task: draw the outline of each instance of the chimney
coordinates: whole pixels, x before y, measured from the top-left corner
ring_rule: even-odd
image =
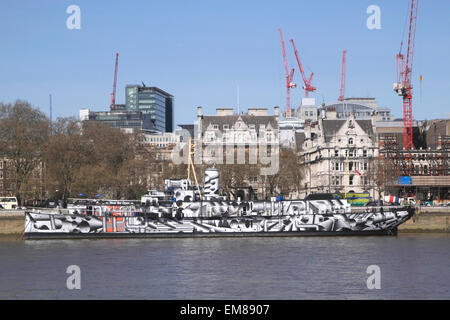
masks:
[[[274,113],[277,118],[279,115],[279,106],[275,106],[274,109]]]
[[[199,106],[197,107],[198,111],[198,117],[201,117],[202,115],[202,106]]]

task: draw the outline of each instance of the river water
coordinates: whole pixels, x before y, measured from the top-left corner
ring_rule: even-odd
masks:
[[[282,238],[144,239],[86,240],[40,240],[34,241],[0,240],[0,299],[272,299],[450,299],[450,236],[442,234],[436,235],[414,234],[395,237],[326,237]],[[66,283],[71,274],[66,273],[69,265],[77,265],[80,269],[80,290],[68,290]],[[368,289],[367,280],[371,275],[366,272],[369,265],[377,265],[380,269],[380,279],[381,289]]]

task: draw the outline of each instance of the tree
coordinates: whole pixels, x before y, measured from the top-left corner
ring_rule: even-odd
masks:
[[[369,170],[366,171],[364,175],[365,180],[368,186],[373,188],[377,193],[380,201],[383,193],[384,194],[397,183],[397,180],[400,175],[400,168],[391,157],[380,156],[377,158],[373,158],[369,160]]]
[[[14,104],[6,104],[0,103],[0,150],[1,156],[6,158],[11,161],[12,166],[11,175],[11,186],[14,193],[17,197],[22,206],[27,195],[35,189],[33,185],[29,185],[33,171],[40,169],[43,170],[41,161],[44,147],[48,139],[50,132],[49,120],[42,112],[34,108],[26,101],[17,100]]]
[[[53,126],[53,134],[50,138],[45,148],[44,157],[47,171],[46,178],[47,186],[50,196],[56,196],[57,193],[65,202],[72,193],[73,186],[82,166],[86,164],[87,160],[87,156],[89,152],[88,147],[80,133],[80,129],[74,118],[59,118]]]

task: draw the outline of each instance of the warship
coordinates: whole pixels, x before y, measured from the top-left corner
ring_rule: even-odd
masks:
[[[408,220],[413,214],[413,207],[376,207],[354,211],[346,199],[285,200],[281,197],[272,197],[267,200],[249,200],[238,198],[234,200],[220,195],[220,173],[218,169],[213,168],[205,170],[204,186],[199,186],[195,175],[195,184],[189,179],[165,179],[165,191],[151,190],[138,201],[115,201],[83,200],[73,201],[64,211],[58,210],[46,212],[33,209],[25,211],[25,239],[79,238],[119,238],[214,237],[317,236],[349,236],[396,235],[398,226]]]

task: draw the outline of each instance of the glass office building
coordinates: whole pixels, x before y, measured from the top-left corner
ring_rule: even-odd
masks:
[[[156,87],[150,87],[135,85],[126,85],[126,111],[137,111],[141,113],[143,118],[143,123],[152,123],[154,128],[142,128],[145,129],[155,129],[162,132],[173,132],[173,96],[166,92]]]
[[[100,112],[93,112],[88,109],[80,109],[80,121],[96,121],[105,123],[113,127],[124,129],[127,131],[137,131],[141,130],[148,131],[173,132],[173,96],[166,92],[156,87],[150,87],[135,85],[127,85],[125,95],[126,104],[116,104],[112,106],[110,111]]]

